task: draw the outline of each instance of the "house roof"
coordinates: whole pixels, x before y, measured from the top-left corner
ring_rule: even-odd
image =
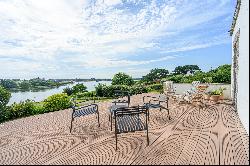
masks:
[[[241,4],[241,0],[237,0],[237,4],[236,5],[234,14],[232,23],[231,27],[229,31],[230,32],[230,36],[232,36],[232,34],[233,34],[236,23],[240,9]]]

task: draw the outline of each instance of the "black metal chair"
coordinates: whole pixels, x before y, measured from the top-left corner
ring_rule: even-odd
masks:
[[[169,102],[169,97],[163,94],[158,95],[160,96],[143,96],[143,100],[144,106],[148,107],[149,109],[151,108],[155,109],[156,108],[160,108],[160,112],[163,109],[168,111],[169,121],[170,119],[169,110],[168,106],[169,106],[168,100]],[[166,107],[161,104],[164,103],[166,104]]]
[[[97,114],[98,126],[100,127],[99,119],[99,115],[98,106],[97,104],[90,104],[82,106],[80,104],[83,102],[76,103],[73,99],[73,103],[72,108],[73,109],[71,123],[70,130],[70,134],[72,130],[72,124],[74,120],[74,118],[88,115],[93,114]]]
[[[116,147],[116,151],[117,149],[117,136],[118,134],[131,132],[140,131],[146,130],[147,138],[147,145],[149,145],[148,128],[148,115],[149,117],[148,111],[148,107],[144,106],[136,106],[132,107],[128,107],[118,108],[115,110],[114,109],[115,125],[115,129]],[[143,115],[145,115],[144,119],[143,116]]]
[[[116,105],[117,103],[121,103],[121,104],[123,103],[128,105],[129,107],[130,103],[130,93],[127,91],[118,90],[114,90],[114,96],[115,98],[112,103],[114,103]],[[127,99],[124,99],[124,97],[127,97]]]

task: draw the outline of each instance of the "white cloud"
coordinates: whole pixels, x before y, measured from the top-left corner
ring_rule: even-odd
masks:
[[[164,54],[159,58],[153,58],[147,61],[143,59],[139,61],[132,61],[129,57],[151,50],[159,51],[159,54],[164,53],[183,51],[204,47],[209,47],[211,42],[206,43],[202,42],[201,34],[198,38],[196,42],[184,47],[180,42],[174,40],[178,34],[188,29],[207,23],[207,21],[223,16],[229,11],[221,10],[229,2],[216,0],[206,1],[195,1],[191,3],[187,0],[173,1],[175,0],[159,2],[155,0],[147,1],[142,0],[138,1],[130,0],[126,1],[116,0],[76,0],[72,1],[64,0],[21,0],[1,0],[0,4],[0,63],[4,63],[1,57],[6,56],[12,59],[24,57],[34,61],[23,61],[18,64],[8,61],[8,65],[17,70],[25,68],[30,65],[35,69],[39,68],[39,65],[47,64],[51,67],[46,70],[61,68],[69,63],[73,66],[84,66],[87,68],[97,68],[123,66],[130,66],[160,62],[171,57]],[[160,42],[166,38],[173,39],[173,44]],[[59,55],[65,52],[71,52],[69,56]],[[58,61],[65,63],[61,65]]]

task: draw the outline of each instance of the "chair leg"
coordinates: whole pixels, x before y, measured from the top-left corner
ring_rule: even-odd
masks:
[[[168,114],[169,120],[171,120],[169,112],[169,109],[166,110],[168,110]]]
[[[148,128],[147,130],[147,146],[149,146],[149,139],[148,132]]]
[[[70,132],[71,134],[72,128],[72,124],[74,119],[72,117],[71,121]]]
[[[111,132],[112,130],[112,116],[110,117],[111,121]]]
[[[100,123],[99,116],[99,111],[97,114],[98,123],[98,127],[100,127]]]
[[[148,121],[149,123],[149,118],[150,114],[149,113],[149,109],[148,112]]]
[[[116,152],[117,150],[117,134],[115,134],[116,140]]]

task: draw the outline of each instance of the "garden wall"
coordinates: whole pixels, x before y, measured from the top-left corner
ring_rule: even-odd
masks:
[[[231,99],[231,84],[220,84],[212,83],[214,84],[210,84],[207,90],[208,91],[219,89],[220,87],[225,88],[227,89],[224,92],[224,98],[227,99]],[[175,89],[177,94],[184,94],[187,90],[191,89],[192,85],[187,83],[174,83],[173,86]],[[166,86],[163,84],[164,90]]]

